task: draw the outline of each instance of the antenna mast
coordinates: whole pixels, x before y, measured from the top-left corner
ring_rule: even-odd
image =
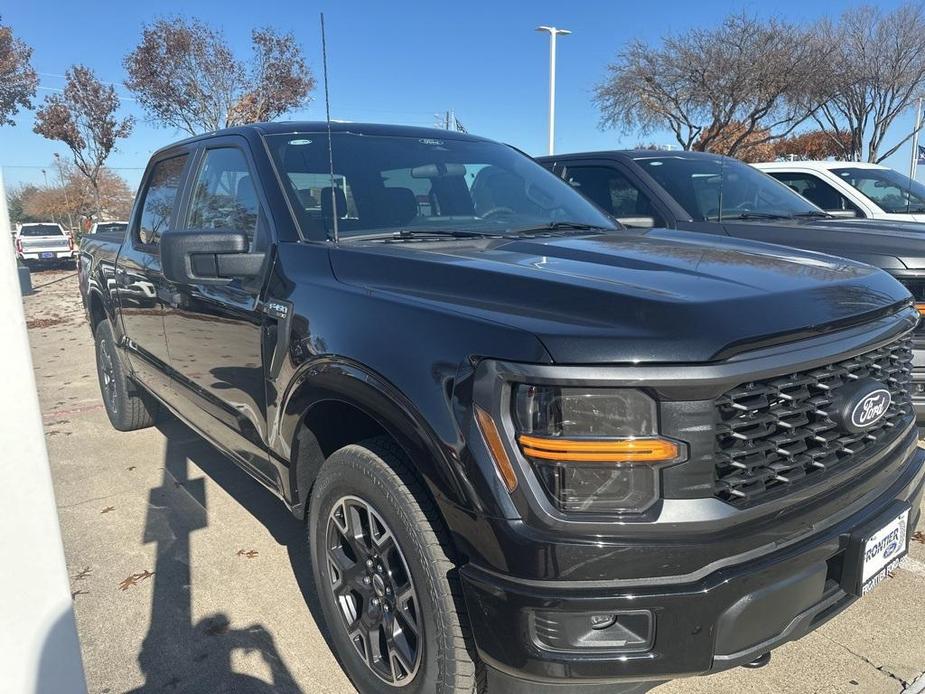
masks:
[[[326,41],[324,13],[320,13],[321,30],[324,84],[328,145],[329,161],[330,181],[333,224],[333,239],[334,243],[338,242],[339,235],[338,228],[338,216],[333,154],[333,146],[331,130],[330,105],[329,97]]]

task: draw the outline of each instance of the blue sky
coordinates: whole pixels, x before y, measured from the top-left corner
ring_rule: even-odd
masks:
[[[633,146],[642,140],[670,144],[668,134],[645,136],[598,129],[598,113],[591,101],[593,87],[620,46],[634,37],[653,41],[666,32],[713,25],[735,8],[762,16],[774,13],[796,22],[836,14],[857,2],[782,1],[738,4],[709,0],[663,0],[641,4],[624,0],[569,2],[509,2],[477,0],[451,3],[357,0],[334,2],[239,2],[235,0],[151,3],[118,1],[65,3],[35,0],[7,4],[1,11],[4,23],[34,48],[33,65],[41,77],[39,99],[63,86],[63,72],[77,61],[93,68],[100,79],[117,84],[124,113],[137,117],[135,134],[123,141],[108,163],[135,186],[151,151],[181,137],[180,133],[151,125],[123,86],[122,57],[136,45],[143,23],[162,15],[183,14],[220,26],[239,55],[248,54],[250,28],[267,25],[296,34],[320,83],[321,61],[318,12],[324,10],[327,24],[332,117],[347,120],[433,125],[435,113],[452,108],[469,131],[514,144],[530,154],[545,154],[548,61],[548,37],[533,30],[539,24],[553,24],[575,32],[559,40],[556,149],[560,152]],[[42,182],[41,168],[50,169],[54,151],[66,155],[64,147],[32,133],[32,113],[20,112],[15,127],[0,127],[0,160],[7,186],[22,181]],[[323,91],[318,88],[309,107],[292,114],[293,118],[324,119]],[[908,144],[887,163],[905,172],[909,156]],[[898,139],[913,126],[911,112],[897,123],[891,137]],[[884,8],[898,3],[894,0],[879,0]]]

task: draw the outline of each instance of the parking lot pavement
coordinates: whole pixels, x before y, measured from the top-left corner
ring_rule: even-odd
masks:
[[[179,422],[169,419],[157,428],[122,434],[111,429],[99,398],[91,336],[83,317],[73,272],[43,272],[32,275],[36,293],[24,299],[37,381],[87,679],[94,694],[134,691],[197,692],[351,692],[352,688],[329,650],[316,606],[302,527],[279,501]],[[862,694],[923,690],[913,683],[925,669],[925,543],[921,539],[912,543],[912,562],[863,600],[810,636],[776,650],[770,665],[760,670],[739,669],[706,678],[680,680],[655,689],[658,694],[694,693],[851,692]]]

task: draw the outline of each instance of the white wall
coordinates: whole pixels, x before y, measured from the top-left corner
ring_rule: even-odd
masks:
[[[0,591],[0,690],[5,694],[66,694],[87,692],[84,677],[60,533],[12,244],[5,233],[0,239],[0,415]],[[3,179],[0,172],[0,229],[10,229]]]

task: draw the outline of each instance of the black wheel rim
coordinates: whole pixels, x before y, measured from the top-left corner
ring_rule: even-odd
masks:
[[[101,388],[107,408],[113,413],[117,413],[117,407],[115,395],[115,377],[113,359],[107,343],[104,339],[99,345],[99,365]]]
[[[333,598],[344,627],[359,656],[376,676],[392,686],[404,686],[413,680],[420,666],[424,642],[419,600],[404,556],[391,531],[371,504],[357,497],[349,496],[338,499],[329,515],[326,532],[326,558]]]

